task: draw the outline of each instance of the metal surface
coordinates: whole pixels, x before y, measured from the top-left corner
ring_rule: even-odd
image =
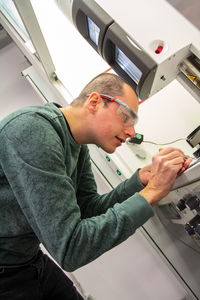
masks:
[[[199,70],[200,64],[200,60],[196,57],[192,56],[187,58],[183,61],[181,63],[179,67],[179,70],[195,85],[200,91],[200,68]]]
[[[0,32],[0,49],[4,48],[6,46],[10,43],[12,42],[12,40],[9,35],[8,35],[4,29],[1,29]]]
[[[48,49],[44,38],[36,17],[30,1],[29,0],[23,1],[25,0],[14,0],[15,5],[19,13],[33,44],[41,61],[46,73],[48,77],[51,82],[53,82],[58,79],[56,78],[55,77],[55,72],[56,70]]]
[[[194,98],[200,103],[200,90],[195,87],[193,83],[189,80],[188,79],[181,71],[177,76],[176,79]]]
[[[116,24],[124,31],[129,39],[132,39],[142,51],[150,56],[155,61],[158,66],[152,83],[150,92],[146,93],[146,98],[152,96],[164,88],[176,78],[179,72],[178,66],[181,61],[191,53],[191,44],[193,44],[197,50],[200,48],[200,33],[198,29],[167,2],[158,0],[146,1],[148,0],[136,1],[123,0],[123,4],[125,15],[121,13],[114,1],[96,0],[96,1],[106,12],[108,14],[114,19]],[[129,59],[134,63],[137,60],[126,54]],[[160,47],[162,47],[162,51],[158,54],[156,50]],[[116,37],[112,35],[108,40],[110,40],[115,44],[111,39]],[[122,38],[125,34],[120,34],[122,41]],[[114,66],[109,63],[113,69]],[[117,73],[120,71],[116,70],[114,71]],[[141,21],[146,19],[146,22]],[[127,44],[124,49],[127,49]],[[125,43],[123,39],[122,44]]]

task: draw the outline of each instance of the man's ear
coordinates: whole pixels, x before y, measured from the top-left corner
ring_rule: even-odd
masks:
[[[95,92],[93,94],[92,92],[86,102],[86,105],[88,109],[90,112],[90,113],[94,114],[98,109],[99,105],[100,104],[102,100],[99,94]]]

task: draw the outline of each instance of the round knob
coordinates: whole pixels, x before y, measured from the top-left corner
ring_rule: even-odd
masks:
[[[188,223],[192,225],[194,227],[198,224],[200,223],[200,217],[197,213]]]
[[[176,204],[177,209],[180,211],[184,210],[186,208],[185,201],[182,199],[180,199]]]
[[[194,229],[192,225],[188,223],[186,223],[185,228],[186,233],[189,235],[194,235],[195,233]]]
[[[198,207],[199,205],[199,201],[196,197],[192,196],[186,201],[186,203],[185,204],[188,209],[191,210],[192,210]]]
[[[186,233],[190,235],[194,235],[195,233],[195,228],[198,227],[196,226],[200,224],[200,217],[197,213],[197,215],[194,216],[196,217],[193,217],[187,224],[186,222],[185,229]]]

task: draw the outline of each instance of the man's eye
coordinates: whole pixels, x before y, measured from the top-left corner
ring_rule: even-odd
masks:
[[[123,113],[122,112],[121,117],[123,123],[127,123],[129,121],[130,117],[131,116],[126,115],[128,114]]]

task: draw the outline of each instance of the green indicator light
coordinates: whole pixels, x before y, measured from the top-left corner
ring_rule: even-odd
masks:
[[[110,158],[107,156],[106,155],[106,159],[109,163],[110,162]]]
[[[97,145],[95,146],[99,148],[99,146]]]
[[[136,138],[139,139],[141,139],[141,135],[140,134],[136,134]]]
[[[118,171],[117,169],[117,173],[120,177],[121,173],[119,170]]]

